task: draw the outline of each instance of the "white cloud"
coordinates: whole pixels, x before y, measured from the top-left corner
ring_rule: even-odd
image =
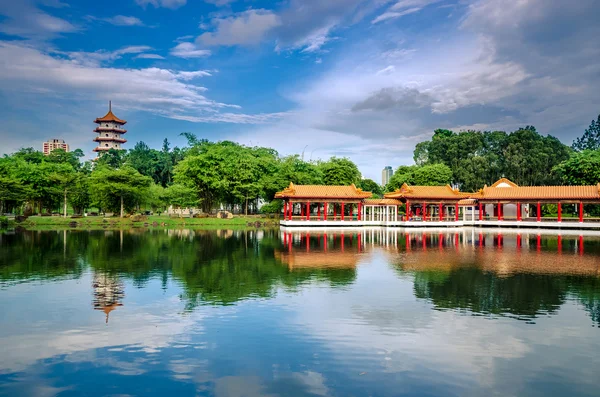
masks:
[[[203,0],[207,3],[212,4],[218,6],[223,6],[228,5],[236,1],[237,0]]]
[[[149,5],[151,5],[156,8],[160,8],[160,7],[172,9],[176,9],[184,6],[187,2],[187,0],[135,0],[137,4],[145,8]]]
[[[373,24],[381,22],[386,20],[398,18],[421,11],[425,7],[434,3],[441,1],[442,0],[399,0],[387,9],[388,10],[371,21]]]
[[[212,76],[211,72],[204,70],[200,70],[196,71],[185,71],[179,72],[177,73],[177,77],[182,80],[191,80],[200,77],[208,77]]]
[[[182,58],[198,58],[205,57],[211,55],[211,51],[204,49],[200,49],[193,43],[186,42],[182,42],[176,46],[170,51],[171,55]]]
[[[32,39],[43,40],[48,39],[63,33],[68,33],[77,31],[78,27],[63,19],[55,17],[45,12],[38,8],[29,0],[24,0],[15,2],[0,2],[0,14],[6,18],[0,24],[0,32],[9,35],[22,37]]]
[[[235,45],[249,45],[259,43],[265,36],[270,31],[281,23],[277,15],[270,11],[262,9],[256,10],[251,9],[225,18],[217,18],[210,21],[215,28],[214,32],[206,32],[199,36],[197,42],[207,45],[224,45],[228,46]]]
[[[157,54],[148,53],[150,54],[140,54],[135,57],[137,59],[166,59],[162,56]]]
[[[119,26],[144,26],[144,24],[139,18],[131,16],[117,15],[111,18],[107,18],[103,19],[105,21],[114,25]]]
[[[85,66],[99,66],[104,63],[109,63],[121,58],[125,55],[139,54],[153,49],[149,46],[128,46],[114,51],[99,50],[94,52],[55,52],[58,54],[65,55],[73,61],[74,63]]]

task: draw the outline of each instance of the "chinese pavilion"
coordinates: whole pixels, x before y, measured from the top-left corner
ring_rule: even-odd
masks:
[[[592,218],[586,215],[584,205],[600,205],[600,185],[578,186],[520,186],[503,177],[492,185],[473,193],[463,192],[449,186],[410,186],[405,184],[395,191],[385,194],[383,199],[371,199],[372,194],[353,186],[290,185],[274,196],[284,201],[282,226],[401,226],[405,227],[454,226],[543,227],[570,228],[600,229],[600,218]],[[554,217],[541,217],[543,204],[554,204],[558,214]],[[569,206],[570,217],[564,217],[563,206]]]
[[[106,115],[100,118],[96,118],[94,122],[99,125],[93,131],[98,134],[94,140],[99,145],[92,151],[100,153],[106,152],[111,149],[121,150],[121,145],[127,142],[121,135],[127,132],[123,127],[126,123],[126,121],[118,118],[113,113],[111,103],[109,100],[109,110]]]

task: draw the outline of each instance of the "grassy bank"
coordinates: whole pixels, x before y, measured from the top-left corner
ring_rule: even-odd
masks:
[[[109,217],[111,218],[95,217],[73,218],[51,217],[31,216],[26,221],[19,223],[11,222],[11,226],[18,226],[23,227],[29,230],[46,230],[79,229],[92,230],[138,228],[158,229],[173,228],[238,229],[256,226],[248,226],[249,223],[261,222],[261,227],[276,227],[278,224],[278,220],[260,216],[235,216],[231,219],[209,218],[171,218],[167,216],[148,216],[139,221],[135,221],[131,218]]]

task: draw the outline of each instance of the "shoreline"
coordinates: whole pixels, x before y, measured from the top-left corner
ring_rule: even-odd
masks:
[[[44,230],[105,230],[138,229],[158,230],[171,229],[236,229],[279,228],[279,219],[262,216],[235,216],[231,219],[225,219],[213,217],[201,218],[173,218],[166,216],[143,216],[142,219],[134,221],[132,217],[127,218],[111,217],[105,218],[100,216],[94,217],[69,218],[46,216],[33,216],[22,222],[9,221],[7,229]]]

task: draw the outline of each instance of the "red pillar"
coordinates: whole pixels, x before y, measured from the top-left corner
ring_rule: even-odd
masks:
[[[362,233],[359,232],[357,236],[357,238],[358,252],[360,253],[362,249]]]
[[[327,220],[328,210],[328,204],[326,201],[324,204],[324,220]]]
[[[559,202],[557,203],[558,207],[558,222],[562,222],[562,209],[561,202]]]
[[[410,217],[410,203],[408,199],[406,202],[406,221],[408,221]]]
[[[304,205],[303,207],[301,203],[300,205],[301,211],[300,217],[301,215],[301,219],[305,218],[304,217]]]
[[[343,232],[341,235],[341,251],[344,252],[344,243],[345,237]],[[342,211],[342,215],[343,217],[343,213]],[[343,204],[342,205],[343,207]]]
[[[541,222],[541,206],[540,202],[537,202],[537,222]]]
[[[441,232],[438,237],[439,248],[442,249],[443,247],[443,236],[444,236]]]
[[[479,204],[479,220],[482,221],[483,219],[483,206],[481,202]]]
[[[357,212],[358,210],[357,217],[358,221],[361,221],[362,207],[362,203],[359,202],[357,206]]]
[[[423,217],[423,221],[426,221],[427,219],[427,210],[426,203],[423,203],[422,206]]]
[[[291,252],[292,250],[292,233],[289,233],[288,240],[288,252]]]
[[[560,235],[558,235],[558,239],[557,244],[558,253],[562,253],[562,236]]]
[[[483,247],[483,234],[480,232],[478,237],[479,245],[480,248]]]
[[[584,211],[583,202],[580,202],[579,205],[579,222],[582,223],[583,221],[584,215]]]
[[[334,220],[336,219],[337,215],[337,208],[334,202],[333,207],[333,214]]]
[[[536,247],[537,251],[540,251],[541,249],[541,235],[539,234],[538,233],[536,243]]]
[[[324,252],[327,252],[327,245],[328,241],[327,239],[327,235],[325,232],[323,235],[323,242]]]
[[[444,216],[443,211],[443,204],[441,203],[439,203],[439,217],[440,222],[443,221]]]
[[[522,238],[521,234],[517,234],[517,248],[521,248],[522,244]]]
[[[344,211],[345,213],[344,209],[345,209],[344,207],[345,205],[343,201],[341,204],[341,219],[343,222],[344,218],[344,214],[345,216]]]
[[[405,239],[406,250],[409,251],[411,247],[411,242],[410,235],[407,233],[406,232]]]
[[[521,209],[521,203],[519,202],[515,203],[517,204],[517,221],[521,221],[522,220]]]
[[[422,235],[422,246],[423,250],[426,250],[427,238],[426,234],[424,232]]]
[[[500,203],[497,204],[498,208],[498,220],[501,221],[503,220],[503,205]]]
[[[310,220],[310,202],[307,201],[306,204],[306,220]]]
[[[581,255],[583,255],[584,251],[584,240],[582,235],[580,235],[579,238],[579,242],[578,247],[580,256]]]
[[[317,212],[318,220],[322,219],[321,218],[321,205],[319,202],[318,206],[318,210]]]
[[[459,206],[457,202],[455,205],[455,221],[459,221]]]

